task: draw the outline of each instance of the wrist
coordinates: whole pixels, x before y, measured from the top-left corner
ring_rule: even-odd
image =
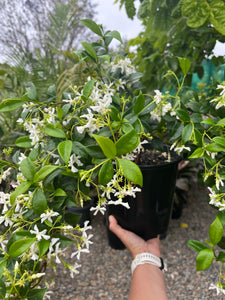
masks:
[[[155,255],[151,253],[147,252],[144,252],[137,255],[136,256],[132,262],[131,267],[131,269],[132,275],[137,266],[148,264],[149,264],[159,268],[160,270],[164,270],[164,263],[162,258]]]

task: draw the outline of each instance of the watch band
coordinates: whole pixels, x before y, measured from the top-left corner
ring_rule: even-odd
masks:
[[[138,265],[142,265],[148,263],[146,264],[151,264],[156,266],[161,270],[165,269],[164,268],[164,263],[162,258],[160,257],[158,257],[150,253],[139,253],[132,262],[131,267],[131,269],[132,275],[135,269]]]

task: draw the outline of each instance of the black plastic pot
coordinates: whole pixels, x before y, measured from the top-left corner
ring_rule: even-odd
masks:
[[[160,165],[139,165],[143,175],[143,186],[141,192],[136,192],[136,198],[130,197],[125,197],[124,201],[129,203],[131,209],[128,209],[120,205],[108,205],[107,215],[114,215],[118,221],[119,224],[124,228],[134,232],[146,240],[159,236],[162,238],[166,237],[168,227],[171,216],[173,204],[173,195],[175,187],[178,164],[182,159],[174,153],[170,153],[175,159],[171,162],[166,162]],[[109,245],[115,249],[125,249],[124,245],[107,227],[107,231],[109,240]]]
[[[81,226],[79,227],[84,227],[84,222],[88,220],[89,221],[91,222],[91,218],[90,209],[93,205],[93,200],[89,200],[91,201],[85,202],[83,207],[67,207],[66,209],[65,216],[65,220],[70,224],[74,226],[78,221],[78,224]]]

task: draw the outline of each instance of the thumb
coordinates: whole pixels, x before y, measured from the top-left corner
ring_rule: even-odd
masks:
[[[118,223],[116,219],[113,215],[110,215],[109,218],[109,229],[121,239],[121,237],[123,237],[124,230]]]

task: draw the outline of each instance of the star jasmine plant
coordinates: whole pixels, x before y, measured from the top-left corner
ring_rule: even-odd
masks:
[[[197,260],[197,270],[205,270],[215,258],[223,264],[225,260],[224,251],[217,255],[214,248],[218,245],[224,249],[223,238],[225,191],[222,183],[225,178],[224,158],[225,142],[224,132],[225,120],[219,112],[223,105],[223,93],[212,87],[212,98],[208,99],[203,91],[197,96],[184,88],[184,82],[190,67],[190,61],[185,58],[178,58],[185,78],[179,79],[171,70],[166,76],[173,76],[178,85],[177,92],[161,91],[157,90],[146,94],[140,81],[142,74],[136,71],[130,58],[124,53],[111,53],[108,48],[113,38],[122,41],[118,31],[105,31],[93,21],[87,19],[79,21],[99,36],[99,41],[92,43],[82,42],[82,48],[74,53],[83,69],[83,74],[86,79],[81,85],[70,86],[62,95],[57,93],[57,89],[51,86],[47,92],[45,99],[39,99],[35,86],[31,84],[24,96],[19,99],[4,99],[0,104],[0,114],[17,110],[20,114],[17,121],[17,136],[12,147],[7,146],[7,139],[12,143],[13,137],[5,136],[1,142],[5,144],[0,161],[0,181],[5,187],[0,193],[1,214],[0,222],[4,227],[0,241],[0,299],[33,299],[43,299],[46,293],[51,294],[47,289],[50,285],[45,277],[46,269],[62,263],[70,272],[71,277],[78,273],[80,255],[91,253],[91,248],[93,233],[89,233],[93,228],[86,222],[82,228],[79,224],[80,216],[76,215],[71,219],[67,213],[67,206],[84,206],[93,196],[97,199],[91,210],[93,214],[104,213],[108,204],[122,205],[129,209],[129,204],[125,201],[126,194],[135,198],[142,186],[143,180],[141,171],[135,162],[145,142],[151,142],[154,148],[159,148],[164,144],[186,154],[191,159],[202,159],[205,168],[204,179],[210,178],[210,204],[220,210],[214,223],[210,225],[209,236],[210,240],[204,244],[197,241],[190,241],[189,245],[199,252]],[[72,264],[68,263],[65,258],[66,247],[73,247]],[[224,82],[217,87],[223,91]]]

